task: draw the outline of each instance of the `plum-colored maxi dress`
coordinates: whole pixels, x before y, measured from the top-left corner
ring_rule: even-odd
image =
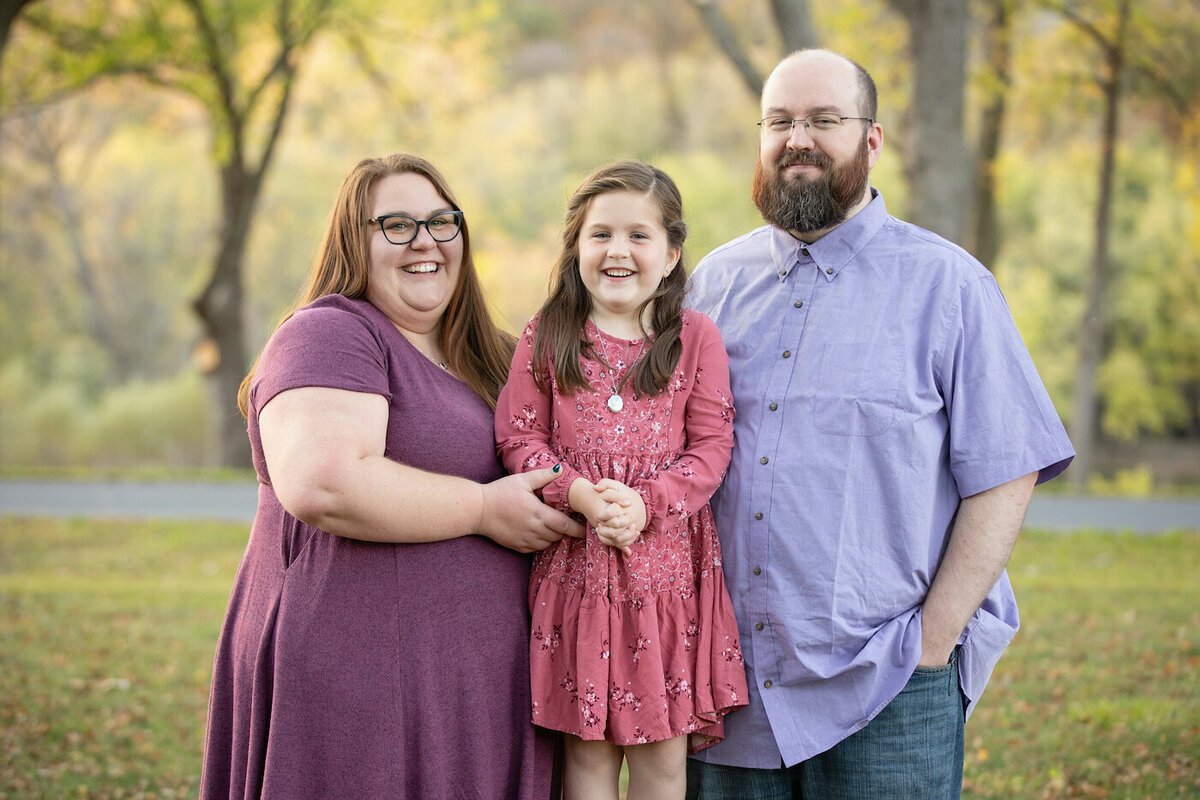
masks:
[[[236,578],[215,658],[202,781],[201,799],[411,798],[415,800],[523,798],[538,800],[552,797],[554,742],[530,723],[527,590],[530,559],[476,535],[425,544],[378,544],[338,537],[298,521],[279,505],[264,461],[258,424],[259,411],[278,393],[295,387],[329,387],[383,395],[389,403],[385,456],[427,470],[487,482],[503,475],[494,447],[493,413],[468,387],[418,353],[381,312],[367,302],[332,295],[306,306],[280,327],[263,352],[252,387],[248,427],[259,484],[259,504],[250,539]]]
[[[584,738],[631,745],[689,735],[693,751],[723,738],[723,717],[745,703],[748,694],[736,622],[722,572],[720,545],[708,501],[723,477],[731,454],[733,410],[726,354],[716,325],[701,313],[684,310],[682,355],[670,384],[660,396],[636,397],[628,381],[621,392],[623,407],[617,413],[606,407],[609,396],[647,343],[609,336],[589,321],[584,332],[610,369],[592,358],[580,358],[591,389],[564,396],[554,381],[547,394],[537,391],[531,372],[536,317],[524,330],[496,411],[497,441],[506,466],[514,473],[563,463],[563,475],[542,489],[545,502],[568,512],[568,489],[575,478],[619,480],[639,492],[647,505],[648,525],[628,556],[600,542],[590,524],[584,540],[565,538],[536,555],[530,585],[533,632],[530,647],[535,724]]]

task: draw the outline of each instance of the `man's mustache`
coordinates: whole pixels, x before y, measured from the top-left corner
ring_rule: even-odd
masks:
[[[777,162],[777,168],[781,170],[793,165],[812,165],[828,170],[832,165],[832,161],[827,155],[814,150],[809,151],[798,151],[786,152],[780,156]]]

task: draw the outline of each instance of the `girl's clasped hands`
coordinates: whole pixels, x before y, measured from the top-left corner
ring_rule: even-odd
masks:
[[[577,478],[569,489],[571,506],[582,513],[594,529],[602,543],[620,550],[626,555],[632,555],[631,546],[640,536],[647,522],[647,514],[645,504],[640,494],[622,482],[612,479],[603,479],[594,484],[583,478]]]

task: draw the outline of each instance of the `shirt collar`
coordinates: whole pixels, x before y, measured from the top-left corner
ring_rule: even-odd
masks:
[[[854,257],[875,235],[883,225],[887,217],[886,207],[881,193],[872,186],[872,199],[866,207],[812,244],[801,242],[786,231],[776,227],[771,227],[771,250],[773,263],[781,281],[804,256],[811,258],[828,280],[832,280],[840,271],[851,263]]]

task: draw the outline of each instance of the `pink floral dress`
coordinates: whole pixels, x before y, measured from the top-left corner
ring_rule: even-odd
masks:
[[[590,524],[584,539],[565,538],[536,556],[530,582],[533,721],[540,726],[623,746],[690,735],[693,751],[721,740],[724,714],[746,703],[747,689],[734,612],[724,582],[719,541],[708,502],[723,477],[731,455],[733,411],[726,354],[716,325],[701,313],[684,310],[681,358],[669,387],[658,396],[636,397],[629,380],[621,392],[624,407],[616,413],[606,405],[614,387],[635,361],[643,343],[609,336],[588,321],[585,333],[612,369],[591,359],[580,362],[592,389],[564,397],[553,380],[548,395],[536,390],[531,371],[532,344],[538,318],[528,324],[518,344],[508,382],[497,403],[496,424],[499,453],[511,473],[563,464],[563,474],[542,490],[544,501],[570,513],[567,494],[574,479],[617,479],[637,491],[646,503],[648,523],[629,556],[600,542]]]

